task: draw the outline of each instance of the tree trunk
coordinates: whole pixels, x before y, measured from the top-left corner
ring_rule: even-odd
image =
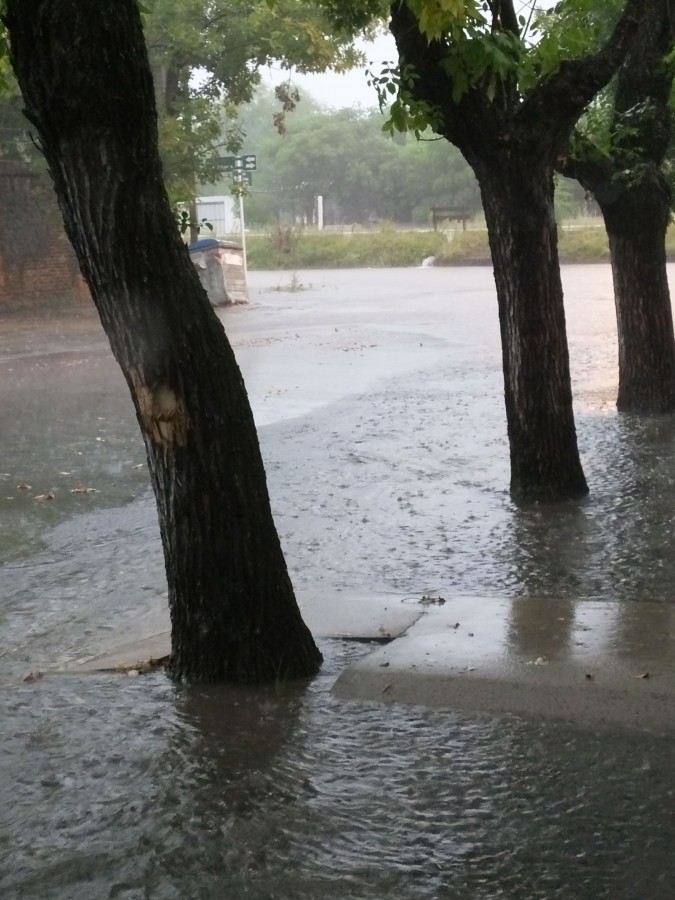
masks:
[[[675,413],[675,339],[666,266],[665,240],[672,201],[672,190],[662,170],[671,140],[671,99],[674,70],[667,57],[672,52],[675,0],[661,0],[648,6],[632,49],[619,70],[615,89],[608,151],[601,153],[587,137],[578,135],[572,153],[558,159],[559,171],[576,178],[593,195],[601,208],[608,234],[615,293],[619,351],[619,387],[617,406],[620,411],[639,413]]]
[[[612,202],[598,196],[608,235],[616,305],[619,357],[619,384],[617,407],[622,412],[647,413],[670,413],[675,411],[675,343],[671,302],[666,267],[665,238],[669,222],[671,195],[664,177],[654,172],[654,177],[621,190]]]
[[[221,325],[209,303],[180,238],[162,182],[158,153],[153,89],[136,0],[101,3],[97,0],[7,0],[6,22],[10,34],[12,62],[22,90],[27,114],[36,128],[51,173],[65,224],[113,351],[127,380],[145,443],[156,498],[168,580],[172,635],[171,670],[177,677],[213,681],[262,682],[314,674],[322,659],[299,613],[271,513],[264,471],[253,420],[241,375]]]
[[[573,411],[566,329],[557,245],[557,232],[554,215],[552,170],[532,156],[528,156],[521,145],[519,149],[471,160],[480,185],[489,237],[497,291],[502,346],[506,412],[511,461],[511,494],[518,501],[549,501],[579,498],[587,494],[588,489],[579,458]]]

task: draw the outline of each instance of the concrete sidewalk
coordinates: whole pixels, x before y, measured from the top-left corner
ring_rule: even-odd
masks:
[[[660,733],[675,733],[675,609],[666,604],[642,603],[631,611],[619,604],[526,598],[499,600],[476,597],[447,599],[424,595],[418,598],[347,596],[315,593],[298,596],[303,616],[317,638],[373,640],[381,645],[342,672],[334,687],[335,694],[344,699],[422,705],[475,712],[479,711],[561,719],[587,726],[615,725]],[[167,627],[152,635],[129,642],[68,671],[124,670],[170,653],[170,634]]]
[[[675,732],[675,610],[667,604],[640,603],[631,611],[618,604],[595,602],[572,603],[547,599],[488,600],[476,597],[450,600],[441,606],[428,606],[426,614],[399,639],[355,663],[342,673],[333,689],[340,697],[460,709],[558,718],[592,726],[613,724],[663,733]]]
[[[400,604],[400,597],[385,595],[373,596],[336,594],[318,591],[297,591],[296,596],[303,619],[316,638],[329,638],[381,642],[389,641],[405,633],[422,615],[422,608]],[[118,669],[124,670],[152,659],[160,659],[170,654],[171,647],[168,609],[163,609],[150,623],[146,622],[146,635],[123,641],[113,639],[109,649],[93,658],[69,667],[69,671],[96,671]]]

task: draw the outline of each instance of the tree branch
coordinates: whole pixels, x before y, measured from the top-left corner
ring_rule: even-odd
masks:
[[[568,178],[577,180],[585,190],[595,193],[598,185],[611,182],[614,171],[612,161],[609,157],[601,155],[596,147],[584,136],[577,134],[575,140],[577,151],[574,156],[569,155],[561,156],[556,162],[556,171]]]
[[[404,0],[396,0],[391,4],[389,29],[396,41],[400,67],[409,64],[418,76],[413,93],[416,99],[430,104],[443,114],[441,134],[457,146],[465,148],[466,138],[476,126],[485,139],[492,135],[495,116],[488,108],[489,104],[481,91],[469,88],[456,103],[452,101],[453,82],[442,63],[449,51],[445,41],[438,39],[429,40],[420,30],[418,20],[408,7]],[[452,116],[446,116],[447,111],[452,109]]]
[[[497,0],[496,5],[499,19],[502,29],[510,32],[517,36],[521,35],[518,22],[518,18],[514,9],[513,0]]]
[[[652,4],[665,3],[669,0],[628,0],[623,14],[609,39],[601,50],[594,54],[581,59],[564,61],[556,72],[536,87],[524,102],[517,116],[525,127],[530,127],[541,133],[541,122],[548,122],[548,143],[554,147],[566,141],[574,124],[590,101],[609,81],[630,49],[640,26]]]

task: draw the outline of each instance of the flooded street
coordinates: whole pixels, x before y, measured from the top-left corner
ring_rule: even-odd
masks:
[[[330,690],[346,663],[369,651],[368,645],[323,638],[324,669],[310,685],[254,691],[176,686],[159,674],[136,679],[114,675],[55,674],[25,683],[27,672],[65,666],[166,626],[166,590],[158,530],[141,440],[125,386],[94,319],[0,323],[0,731],[0,897],[5,898],[158,898],[285,898],[373,898],[671,900],[675,895],[673,738],[531,720],[340,700]],[[559,609],[587,600],[599,643],[636,640],[642,626],[641,603],[659,603],[649,622],[668,640],[674,639],[675,417],[618,417],[615,325],[610,271],[606,265],[563,269],[579,446],[591,493],[582,503],[519,510],[511,504],[496,301],[491,270],[479,268],[250,274],[253,304],[220,312],[245,378],[259,429],[277,525],[298,596],[323,596],[385,595],[407,600],[428,593],[477,598],[540,598],[510,621],[508,641],[525,644],[533,621],[573,641]]]

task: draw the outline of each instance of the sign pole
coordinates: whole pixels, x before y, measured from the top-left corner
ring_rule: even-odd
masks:
[[[244,210],[244,183],[252,185],[252,171],[258,167],[255,154],[249,154],[239,157],[231,156],[218,158],[223,165],[226,172],[232,173],[234,183],[238,186],[237,192],[239,197],[239,214],[241,229],[241,239],[243,262],[243,276],[245,289],[248,293],[247,274],[247,260]]]
[[[244,283],[246,291],[248,294],[247,273],[247,262],[246,243],[245,228],[243,190],[243,183],[240,183],[239,190],[239,212],[241,232],[241,238],[243,262],[243,271]]]

